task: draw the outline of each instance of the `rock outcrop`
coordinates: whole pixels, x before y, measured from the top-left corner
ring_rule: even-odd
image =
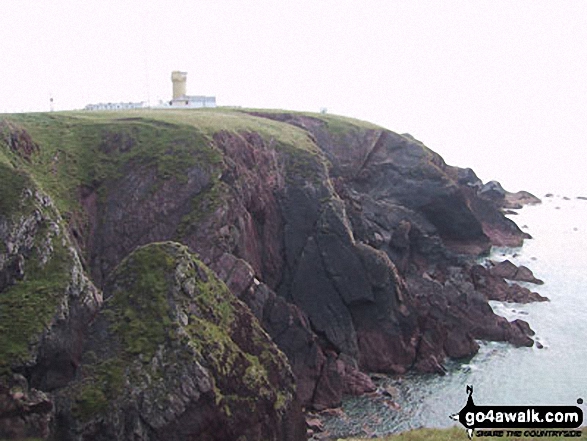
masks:
[[[493,263],[490,269],[490,273],[495,276],[514,281],[519,281],[537,284],[537,285],[541,285],[545,282],[536,278],[531,270],[523,265],[518,267],[509,260],[506,260],[499,263]]]
[[[127,440],[131,439],[152,440],[182,439],[215,440],[237,439],[258,440],[299,440],[306,436],[301,430],[303,417],[295,396],[294,379],[286,359],[259,325],[247,307],[234,297],[222,282],[180,244],[169,242],[151,244],[137,249],[124,260],[107,280],[104,290],[106,299],[103,307],[91,326],[77,377],[68,387],[58,393],[54,433],[58,439]]]
[[[88,323],[101,304],[102,294],[85,275],[80,259],[67,234],[64,221],[50,198],[38,189],[30,177],[8,165],[0,163],[0,292],[0,437],[12,438],[46,436],[53,405],[45,393],[64,386],[73,378],[80,359],[83,341]]]
[[[442,372],[445,358],[471,357],[478,349],[478,339],[506,341],[519,346],[532,346],[531,328],[523,321],[510,322],[494,314],[487,300],[522,301],[542,300],[539,295],[503,279],[539,281],[523,266],[512,274],[473,263],[493,246],[520,246],[527,237],[502,211],[535,200],[528,194],[513,196],[496,183],[483,184],[472,170],[453,167],[416,139],[361,122],[328,115],[218,110],[208,112],[155,112],[106,116],[12,116],[0,125],[0,393],[0,437],[51,436],[55,439],[238,439],[302,439],[307,431],[299,407],[321,409],[339,405],[344,393],[359,394],[376,390],[367,373]]]

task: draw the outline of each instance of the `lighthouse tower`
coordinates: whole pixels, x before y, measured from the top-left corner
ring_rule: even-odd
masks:
[[[173,94],[172,99],[169,103],[169,106],[173,108],[193,108],[212,107],[216,107],[216,98],[212,96],[188,96],[186,90],[187,72],[177,71],[172,71],[171,78],[173,86]]]
[[[178,100],[186,96],[186,90],[187,72],[173,71],[171,77],[173,85],[173,100]]]

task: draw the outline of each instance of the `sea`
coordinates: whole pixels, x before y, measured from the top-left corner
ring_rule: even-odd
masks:
[[[543,285],[521,284],[549,298],[549,302],[525,304],[490,302],[494,311],[510,320],[519,318],[527,321],[536,333],[534,340],[539,343],[530,348],[518,348],[506,343],[480,341],[480,351],[470,359],[446,362],[447,374],[443,376],[410,374],[396,377],[380,377],[377,385],[390,391],[392,398],[362,396],[344,398],[341,415],[324,417],[324,427],[334,438],[354,436],[382,436],[421,427],[442,428],[456,425],[448,416],[463,408],[467,400],[466,386],[473,385],[475,405],[578,405],[587,414],[587,398],[587,201],[580,195],[553,194],[542,197],[542,204],[525,207],[508,216],[524,231],[533,236],[520,248],[493,248],[489,258],[495,261],[510,260],[516,264],[528,266],[539,279],[545,281]]]

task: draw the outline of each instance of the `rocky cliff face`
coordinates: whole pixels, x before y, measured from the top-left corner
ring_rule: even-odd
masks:
[[[65,386],[74,376],[79,363],[88,323],[101,304],[102,294],[86,276],[77,253],[69,238],[65,223],[49,197],[38,189],[29,176],[5,164],[0,164],[0,188],[2,209],[0,213],[0,241],[2,252],[0,259],[0,372],[2,379],[0,405],[0,436],[47,436],[53,411],[51,402],[45,393]]]
[[[447,166],[441,157],[410,136],[397,134],[368,124],[337,117],[274,112],[216,112],[156,112],[129,114],[14,115],[0,125],[0,322],[0,369],[0,434],[5,437],[32,436],[66,439],[165,439],[164,434],[174,433],[174,439],[303,439],[305,433],[299,406],[322,408],[338,405],[344,393],[363,393],[374,388],[366,372],[402,373],[410,369],[442,372],[445,357],[467,357],[477,352],[477,339],[508,341],[516,345],[533,345],[526,322],[510,322],[492,312],[487,299],[539,299],[532,294],[505,282],[500,271],[473,264],[472,259],[495,245],[520,246],[525,236],[500,208],[531,200],[527,194],[510,195],[495,185],[481,183],[472,171]]]
[[[73,382],[57,394],[55,439],[142,440],[191,439],[208,440],[245,439],[258,440],[273,439],[294,440],[302,437],[299,421],[285,417],[295,403],[294,379],[286,359],[264,332],[247,307],[235,298],[221,281],[183,246],[173,242],[150,244],[137,249],[127,256],[108,279],[104,289],[106,299],[99,313],[92,323],[82,357],[82,366]]]

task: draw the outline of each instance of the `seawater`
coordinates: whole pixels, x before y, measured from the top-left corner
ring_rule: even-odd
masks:
[[[587,200],[557,195],[543,198],[543,204],[525,207],[509,217],[534,238],[525,241],[523,247],[514,249],[494,248],[489,258],[496,261],[508,259],[516,264],[528,266],[545,285],[523,284],[529,288],[548,297],[550,302],[526,304],[491,302],[494,312],[511,320],[519,318],[527,321],[536,333],[534,339],[544,347],[516,348],[506,343],[480,342],[480,352],[468,360],[447,362],[448,375],[408,375],[401,377],[391,377],[380,380],[379,386],[392,386],[397,393],[393,399],[400,408],[396,410],[381,398],[365,397],[347,397],[343,403],[344,416],[325,420],[325,427],[334,437],[356,435],[384,435],[422,427],[447,427],[455,425],[448,415],[459,411],[466,403],[466,385],[473,385],[475,404],[483,405],[576,405],[579,398],[587,403]],[[587,407],[582,403],[583,414],[587,415]]]

